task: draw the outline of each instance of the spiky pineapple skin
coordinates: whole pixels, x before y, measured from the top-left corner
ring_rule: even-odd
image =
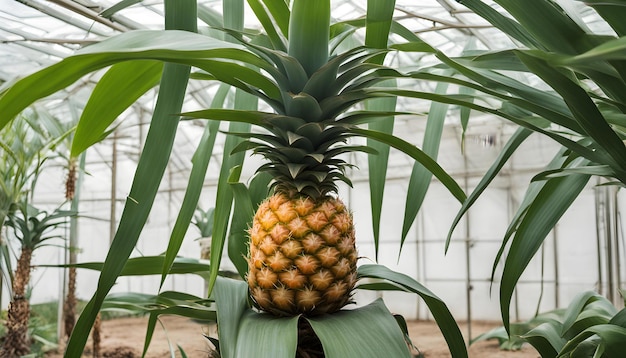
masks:
[[[351,214],[341,200],[331,196],[326,196],[315,199],[299,194],[291,194],[279,192],[270,197],[260,205],[254,217],[252,226],[249,231],[250,241],[248,262],[249,268],[247,279],[253,300],[260,309],[281,316],[302,314],[307,315],[316,315],[335,312],[349,303],[356,280],[357,251],[355,244],[355,233]]]

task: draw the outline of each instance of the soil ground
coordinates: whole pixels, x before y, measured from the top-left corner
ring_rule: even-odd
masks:
[[[216,328],[200,325],[188,319],[175,316],[166,316],[161,318],[162,326],[156,329],[150,346],[145,357],[152,358],[171,358],[170,348],[176,352],[176,357],[182,357],[176,346],[181,346],[188,358],[208,358],[211,345],[203,335],[216,336]],[[147,317],[115,319],[103,322],[102,335],[102,358],[137,358],[141,356],[147,322]],[[446,343],[438,328],[434,322],[426,321],[408,321],[411,340],[418,347],[425,358],[445,358],[450,356]],[[520,351],[501,351],[496,340],[479,342],[469,347],[469,358],[538,358],[539,354],[530,346],[524,346]],[[473,322],[471,328],[474,336],[487,331],[500,324],[492,322]],[[89,342],[83,357],[91,357],[91,347]],[[49,353],[46,358],[62,358],[60,353]],[[468,332],[466,323],[460,323],[460,328],[463,333]]]

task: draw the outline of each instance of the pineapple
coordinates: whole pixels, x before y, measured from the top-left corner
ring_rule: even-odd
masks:
[[[313,197],[294,191],[277,190],[275,194],[261,204],[254,217],[253,225],[250,231],[250,248],[248,282],[253,299],[260,308],[278,315],[292,315],[301,313],[311,315],[331,313],[340,309],[350,301],[351,292],[356,282],[356,269],[357,255],[353,223],[351,214],[340,200],[330,195]]]

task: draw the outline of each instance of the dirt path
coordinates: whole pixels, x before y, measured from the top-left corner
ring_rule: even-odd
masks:
[[[166,358],[171,357],[170,348],[176,352],[176,357],[182,357],[176,346],[182,347],[188,358],[207,358],[210,345],[202,334],[216,336],[215,327],[207,327],[177,316],[167,316],[161,318],[162,326],[157,326],[151,343],[146,355],[149,358]],[[102,340],[103,358],[135,358],[141,356],[147,322],[147,318],[123,318],[103,322],[103,335]],[[439,358],[450,357],[447,346],[436,324],[426,321],[408,321],[410,337],[426,358]],[[499,350],[496,341],[480,342],[470,347],[468,355],[472,358],[536,358],[540,355],[530,346],[525,347],[520,351],[509,352]],[[495,323],[483,322],[473,322],[472,327],[472,332],[477,335],[494,327]],[[46,358],[61,358],[62,354],[48,354]],[[467,332],[466,324],[460,324],[461,332]],[[89,346],[84,357],[91,357]]]

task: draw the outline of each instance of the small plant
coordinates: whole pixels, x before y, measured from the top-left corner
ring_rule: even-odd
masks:
[[[210,208],[206,210],[206,211],[199,207],[197,207],[192,224],[196,226],[199,231],[201,236],[197,239],[199,242],[201,250],[200,255],[201,259],[209,259],[211,251],[211,239],[213,232],[214,214],[215,208]]]
[[[595,292],[589,291],[577,295],[566,309],[559,309],[538,315],[527,322],[511,324],[511,333],[510,338],[502,326],[475,338],[472,342],[491,339],[498,339],[502,349],[519,349],[524,342],[531,344],[540,354],[542,358],[568,357],[588,357],[601,358],[622,357],[626,349],[626,309],[618,310],[610,301]]]

